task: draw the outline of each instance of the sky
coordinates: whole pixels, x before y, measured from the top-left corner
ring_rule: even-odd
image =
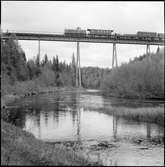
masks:
[[[163,33],[164,31],[164,1],[138,1],[124,1],[113,1],[1,1],[1,27],[2,31],[33,32],[58,33],[64,33],[64,28],[76,29],[74,28],[80,27],[83,29],[93,28],[98,29],[113,29],[115,33],[128,34],[134,34],[138,31],[145,31]],[[111,68],[112,62],[112,44],[80,43],[80,52],[81,66],[94,66],[107,68]],[[41,41],[40,45],[41,47],[41,60],[46,53],[51,60],[54,56],[58,55],[59,59],[68,63],[71,62],[73,52],[76,56],[76,43],[74,42]],[[118,64],[127,63],[129,60],[146,53],[146,46],[140,45],[133,45],[117,44],[117,54]],[[25,52],[27,59],[30,59],[37,55],[38,51],[38,41],[18,41]],[[151,46],[151,52],[155,52],[158,46]]]

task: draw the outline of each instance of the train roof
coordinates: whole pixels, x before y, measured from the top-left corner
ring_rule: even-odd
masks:
[[[65,29],[65,31],[85,31],[87,30],[79,29]]]
[[[139,31],[136,33],[140,33],[153,34],[157,32],[149,32]]]
[[[89,31],[111,31],[112,32],[114,30],[110,30],[100,29],[86,29]]]

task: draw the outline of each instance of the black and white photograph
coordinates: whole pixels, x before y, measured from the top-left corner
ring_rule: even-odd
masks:
[[[1,166],[8,166],[164,166],[164,41],[165,37],[164,28],[164,1],[5,1],[1,0],[1,7],[1,129]]]

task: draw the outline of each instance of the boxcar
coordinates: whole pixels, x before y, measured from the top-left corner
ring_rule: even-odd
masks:
[[[143,32],[139,31],[138,33],[137,31],[137,35],[139,39],[144,40],[154,40],[152,39],[156,38],[157,34],[156,32]]]
[[[89,34],[87,34],[91,37],[101,37],[106,38],[111,36],[113,31],[114,30],[109,30],[95,29],[87,29],[88,32],[89,30]]]
[[[127,38],[125,39],[132,40],[137,40],[138,38],[139,37],[135,34],[125,34],[123,35]]]
[[[164,39],[165,38],[165,34],[163,33],[158,33],[158,37],[162,39]]]

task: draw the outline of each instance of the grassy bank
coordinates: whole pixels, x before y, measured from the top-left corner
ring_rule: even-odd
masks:
[[[63,146],[53,146],[45,143],[37,139],[29,133],[22,130],[21,129],[14,126],[1,120],[1,165],[84,165],[93,165],[71,151],[67,151],[65,147]]]
[[[122,117],[126,119],[131,120],[142,122],[151,123],[155,123],[162,126],[164,125],[164,106],[154,107],[143,107],[137,108],[119,107],[115,107],[109,106],[105,107],[101,107],[93,106],[91,107],[87,106],[89,107],[84,107],[84,110],[94,110],[98,112],[107,114],[116,116],[117,117]]]
[[[148,122],[155,123],[163,126],[164,124],[164,107],[159,107],[153,108],[155,107],[149,108],[141,108],[133,109],[121,107],[121,109],[119,106],[118,108],[114,108],[112,111],[114,115],[121,117],[123,117],[127,119],[132,120]]]

